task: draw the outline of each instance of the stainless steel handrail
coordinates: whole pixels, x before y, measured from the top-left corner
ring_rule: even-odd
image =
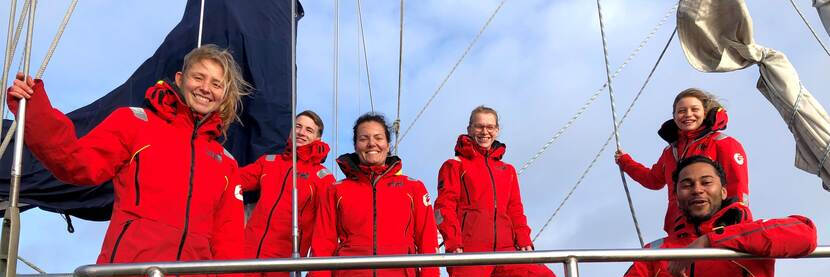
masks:
[[[570,263],[566,268],[566,275],[576,277],[577,262],[623,262],[639,260],[678,260],[701,259],[759,259],[760,257],[725,249],[705,248],[707,249],[615,249],[593,250],[567,250],[520,252],[480,253],[413,255],[342,257],[283,259],[236,260],[150,263],[91,265],[81,266],[74,271],[75,277],[93,277],[135,275],[146,275],[161,276],[169,274],[188,274],[299,271],[385,268],[474,265],[545,263]],[[830,258],[830,246],[820,246],[813,253],[803,258]]]

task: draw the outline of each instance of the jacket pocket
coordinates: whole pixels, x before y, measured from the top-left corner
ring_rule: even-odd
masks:
[[[128,220],[130,221],[126,221],[122,228],[122,229],[117,238],[114,244],[113,248],[111,252],[109,263],[114,263],[115,259],[119,245],[130,225],[132,224],[133,220]]]

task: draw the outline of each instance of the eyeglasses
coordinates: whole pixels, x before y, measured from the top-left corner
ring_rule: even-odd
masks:
[[[498,126],[496,125],[487,125],[473,124],[472,127],[474,130],[479,131],[486,130],[484,131],[492,132],[498,129]]]

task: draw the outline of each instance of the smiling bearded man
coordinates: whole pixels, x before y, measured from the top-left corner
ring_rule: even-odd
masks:
[[[704,156],[692,156],[679,162],[677,169],[672,176],[676,185],[677,205],[683,213],[682,220],[678,220],[668,237],[648,244],[645,248],[724,248],[769,258],[784,257],[799,257],[811,253],[816,247],[816,230],[810,219],[796,215],[781,219],[759,220],[753,221],[750,211],[746,205],[726,196],[724,171],[718,163]],[[702,277],[713,276],[750,276],[761,277],[774,275],[774,259],[737,260],[659,261],[636,261],[626,273],[625,277],[692,276]]]

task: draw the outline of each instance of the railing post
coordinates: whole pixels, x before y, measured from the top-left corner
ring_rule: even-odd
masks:
[[[576,258],[577,257],[571,256],[569,257],[568,257],[565,263],[565,276],[568,277],[577,277],[579,276],[578,269],[578,262]]]
[[[157,267],[152,267],[148,269],[146,273],[147,273],[147,277],[164,277],[165,275],[161,269]]]

